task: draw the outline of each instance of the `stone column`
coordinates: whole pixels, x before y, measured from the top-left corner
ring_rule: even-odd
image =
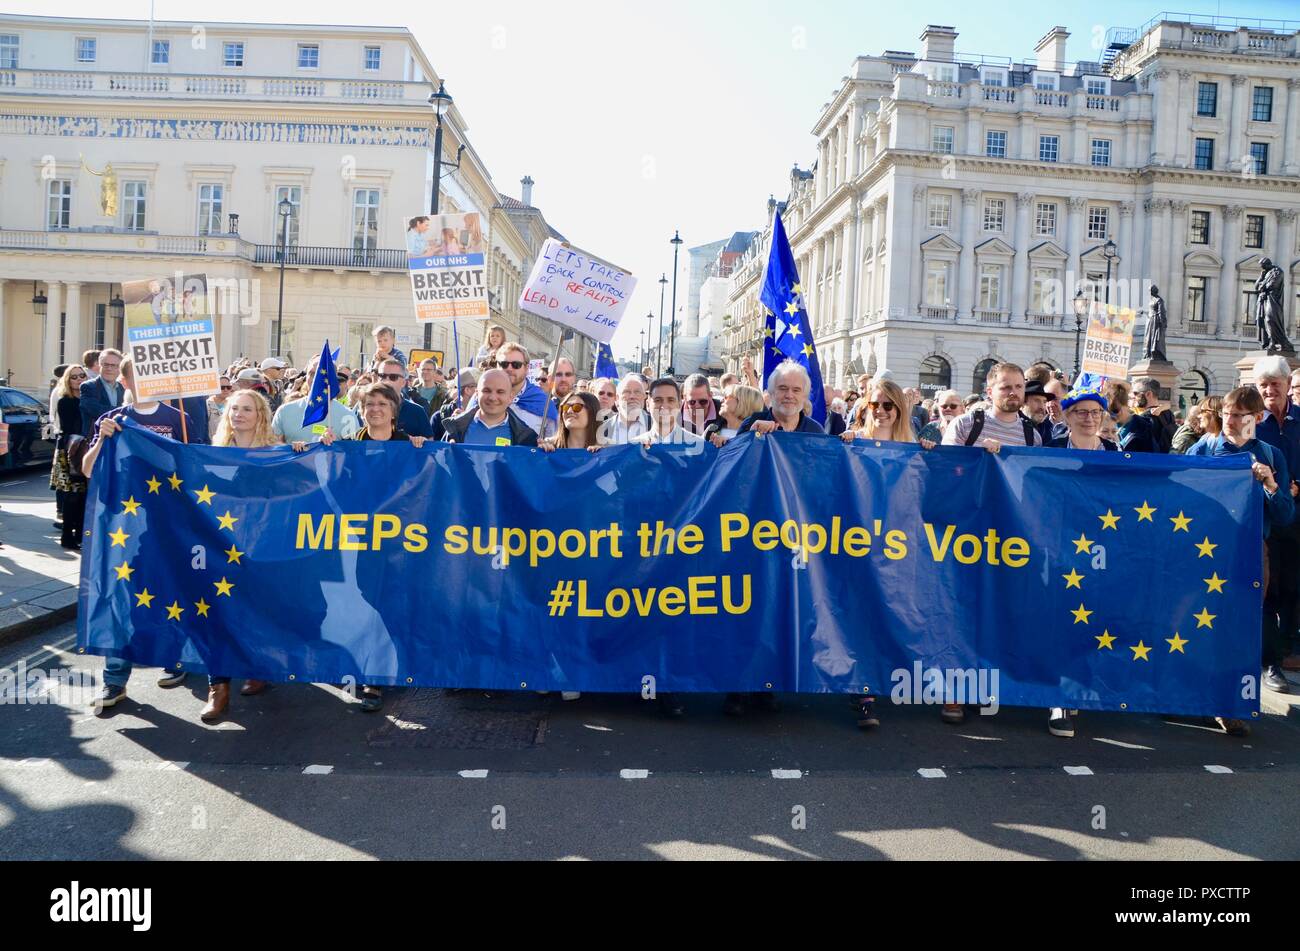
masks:
[[[964,155],[983,155],[985,151],[981,128],[982,111],[974,105],[979,94],[980,84],[974,80],[965,85],[966,105],[966,129]],[[954,143],[954,153],[958,146]]]
[[[1163,69],[1157,69],[1151,75],[1153,97],[1153,126],[1151,146],[1151,165],[1169,165],[1176,148],[1175,143],[1180,131],[1173,127],[1170,119],[1173,114],[1169,108],[1170,100],[1177,96],[1176,79],[1170,71]]]
[[[1227,146],[1228,156],[1227,169],[1231,171],[1240,171],[1242,167],[1242,158],[1244,150],[1243,133],[1246,118],[1247,102],[1247,81],[1245,75],[1237,74],[1232,76],[1232,99]]]
[[[1075,274],[1077,280],[1081,280],[1085,277],[1081,264],[1080,255],[1082,247],[1083,216],[1086,212],[1087,198],[1073,197],[1068,200],[1067,238],[1067,256],[1066,270]],[[1073,298],[1073,288],[1067,288],[1067,296]]]
[[[1134,202],[1126,201],[1119,204],[1120,224],[1120,259],[1117,280],[1121,282],[1127,282],[1133,277],[1134,258],[1136,251],[1133,227]],[[1112,301],[1130,307],[1135,310],[1141,308],[1142,292],[1138,292],[1136,297],[1128,292],[1127,283],[1122,294],[1112,294]]]
[[[1191,164],[1189,157],[1191,147],[1190,122],[1190,115],[1184,115],[1190,112],[1190,100],[1193,94],[1192,83],[1194,74],[1188,70],[1179,70],[1177,74],[1177,93],[1174,103],[1174,123],[1172,131],[1175,137],[1174,151],[1175,155],[1173,164],[1180,167],[1185,167]]]
[[[866,303],[866,311],[869,316],[874,318],[876,311],[876,303],[879,293],[879,285],[882,278],[879,257],[879,248],[883,231],[883,217],[875,203],[871,202],[867,207],[871,216],[872,225],[871,230],[872,247],[871,266],[871,280],[870,293]]]
[[[883,317],[887,315],[884,310],[888,299],[888,287],[889,273],[892,269],[887,264],[892,261],[893,245],[892,227],[889,216],[889,201],[887,195],[882,195],[875,202],[877,216],[880,220],[880,239],[876,261],[877,275],[875,296],[877,313]],[[879,252],[879,247],[882,243],[886,249],[883,257]]]
[[[808,310],[810,321],[815,327],[819,316],[823,296],[822,245],[821,239],[815,239],[812,244],[811,259],[812,263],[810,272],[804,283],[811,305]]]
[[[1169,286],[1168,258],[1159,252],[1167,244],[1167,212],[1168,200],[1156,198],[1145,201],[1143,206],[1147,216],[1149,237],[1147,243],[1147,276],[1160,290],[1166,301],[1173,288]],[[1144,299],[1148,289],[1144,287]]]
[[[1244,205],[1231,205],[1224,208],[1224,225],[1220,250],[1223,263],[1219,292],[1219,312],[1216,316],[1216,332],[1219,337],[1229,333],[1234,337],[1240,336],[1237,321],[1238,315],[1237,258],[1240,253]]]
[[[37,369],[36,375],[38,382],[43,383],[60,361],[59,339],[60,317],[63,310],[62,284],[51,280],[47,285],[47,313],[45,321],[44,340],[42,351],[42,366]]]
[[[66,282],[67,295],[65,309],[67,315],[66,320],[64,355],[64,363],[78,362],[85,349],[82,329],[81,282]]]
[[[964,189],[961,194],[961,224],[962,244],[958,265],[957,320],[972,318],[975,298],[975,247],[977,231],[978,202],[982,192],[977,189]]]
[[[857,309],[857,281],[858,271],[857,264],[860,241],[860,213],[856,202],[853,202],[850,219],[845,225],[845,237],[841,261],[843,292],[836,328],[840,332],[848,332],[852,328]]]
[[[1147,220],[1145,212],[1145,201],[1134,201],[1131,231],[1133,242],[1130,252],[1126,256],[1130,262],[1129,278],[1136,280],[1141,284],[1138,296],[1139,306],[1146,306],[1148,286],[1147,257],[1146,252],[1150,245],[1150,237],[1147,232]]]
[[[1169,246],[1170,276],[1170,293],[1165,295],[1169,325],[1182,327],[1186,296],[1186,286],[1184,262],[1188,240],[1187,226],[1188,214],[1188,202],[1180,200],[1170,200],[1170,225],[1167,235]]]
[[[1028,295],[1028,255],[1030,240],[1030,213],[1035,197],[1032,193],[1018,193],[1016,197],[1015,253],[1012,270],[1011,307],[1010,319],[1012,323],[1025,320]]]
[[[926,186],[918,185],[914,187],[913,221],[912,234],[909,245],[906,249],[910,277],[908,297],[905,313],[908,317],[921,314],[922,283],[924,270],[917,238],[918,232],[923,233],[925,225],[925,199],[928,191]]]
[[[1285,175],[1295,175],[1300,174],[1300,137],[1297,126],[1300,121],[1300,78],[1292,78],[1287,81],[1285,121],[1282,145],[1282,155],[1281,173]]]

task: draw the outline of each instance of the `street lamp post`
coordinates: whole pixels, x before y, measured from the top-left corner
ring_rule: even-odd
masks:
[[[638,365],[638,369],[645,364],[645,346],[646,342],[645,337],[646,331],[642,329],[639,333],[640,345],[638,351],[638,356],[637,361]]]
[[[659,333],[656,342],[656,352],[655,373],[656,377],[662,377],[662,337],[665,295],[666,288],[668,281],[665,273],[659,281],[661,288],[661,299],[659,313]]]
[[[455,100],[445,91],[445,83],[441,81],[438,90],[430,96],[428,103],[434,108],[436,116],[432,190],[430,213],[434,218],[440,214],[440,182],[443,168],[459,169],[461,156],[466,147],[462,144],[458,147],[456,162],[445,162],[442,157],[443,153],[443,118]],[[424,349],[428,350],[432,349],[432,323],[426,323],[424,327]],[[453,320],[453,333],[458,369],[460,365],[457,331]]]
[[[280,253],[279,297],[277,319],[275,346],[275,356],[280,358],[282,341],[285,265],[287,254],[287,232],[289,220],[292,213],[292,204],[287,197],[278,202],[278,213],[282,221]]]
[[[1109,307],[1111,300],[1111,287],[1112,265],[1117,258],[1117,246],[1113,240],[1108,240],[1103,249],[1103,256],[1106,261],[1106,278],[1105,303]]]
[[[669,375],[675,377],[675,340],[677,281],[679,264],[679,251],[683,242],[678,231],[675,231],[675,235],[671,242],[674,247],[674,270],[672,300],[672,311],[670,317],[670,336],[669,365],[668,369]]]
[[[1085,297],[1082,290],[1078,290],[1073,302],[1076,325],[1076,343],[1075,356],[1074,379],[1077,383],[1081,370],[1081,350],[1082,334],[1085,324],[1085,317],[1088,307],[1088,301]]]
[[[649,361],[648,346],[653,342],[654,322],[654,313],[650,312],[647,316],[647,326],[644,332],[646,343],[646,347],[643,351],[642,360],[642,366],[637,369],[641,370],[650,365]]]

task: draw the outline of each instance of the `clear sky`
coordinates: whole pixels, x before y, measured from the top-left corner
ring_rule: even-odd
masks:
[[[672,269],[671,237],[679,228],[687,248],[762,227],[768,195],[785,196],[791,165],[810,166],[816,147],[810,129],[858,54],[877,55],[886,49],[918,51],[926,23],[952,25],[959,33],[957,51],[1031,59],[1035,42],[1054,24],[1070,29],[1068,59],[1096,59],[1093,39],[1112,27],[1139,27],[1161,11],[1161,7],[1115,0],[1047,4],[1020,0],[984,5],[939,0],[914,6],[868,0],[566,0],[475,0],[471,3],[314,0],[311,4],[266,0],[224,0],[220,5],[190,0],[157,0],[157,19],[394,25],[409,27],[453,95],[499,190],[517,197],[522,176],[535,178],[534,202],[572,243],[633,271],[641,282],[614,346],[617,357],[632,356],[646,314],[659,309],[657,277]],[[118,1],[109,8],[89,0],[9,0],[12,13],[148,19],[148,0]],[[1179,6],[1192,12],[1241,17],[1300,19],[1297,0],[1194,0]]]

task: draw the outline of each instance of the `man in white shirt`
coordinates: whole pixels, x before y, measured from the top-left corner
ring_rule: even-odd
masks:
[[[662,445],[682,445],[703,447],[705,441],[702,437],[688,431],[680,425],[681,417],[681,391],[675,379],[665,376],[653,382],[650,387],[653,424],[649,431],[630,440],[630,444],[643,446]]]
[[[618,385],[615,413],[604,422],[598,432],[599,445],[624,445],[647,432],[652,426],[650,415],[645,409],[646,397],[645,385],[638,374],[629,374]]]

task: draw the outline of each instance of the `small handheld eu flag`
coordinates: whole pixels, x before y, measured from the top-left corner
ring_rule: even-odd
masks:
[[[594,378],[598,379],[602,378],[617,379],[618,373],[610,344],[601,342],[598,346],[595,362]]]
[[[827,409],[817,353],[805,304],[804,293],[779,211],[775,216],[770,256],[760,298],[767,311],[766,326],[763,344],[764,353],[762,383],[765,390],[775,368],[787,360],[793,361],[806,369],[811,379],[812,418],[824,426],[827,420]]]
[[[304,417],[303,425],[308,426],[325,421],[328,416],[330,403],[339,396],[339,387],[333,354],[326,339],[320,358],[317,370],[313,378],[308,397],[308,403]]]

